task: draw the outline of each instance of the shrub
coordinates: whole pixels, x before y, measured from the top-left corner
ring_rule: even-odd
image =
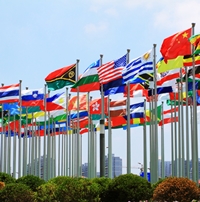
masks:
[[[179,177],[181,178],[175,177],[170,177],[168,178],[167,178],[162,182],[158,185],[154,191],[153,196],[153,200],[158,201],[175,201],[188,202],[193,200],[194,199],[199,199],[199,189],[195,183],[196,182],[194,182],[187,178]]]
[[[61,202],[84,202],[96,202],[100,201],[98,194],[98,186],[96,183],[92,183],[92,181],[88,179],[84,178],[66,178],[66,179],[62,184],[58,186],[58,188],[56,192],[56,199]]]
[[[162,178],[164,179],[159,179],[157,182],[152,184],[152,186],[153,192],[155,190],[158,185],[166,179],[167,178]]]
[[[37,202],[54,202],[58,201],[56,199],[55,192],[57,188],[57,185],[53,183],[47,182],[49,183],[43,184],[37,188],[36,199]]]
[[[152,191],[151,184],[145,179],[137,175],[131,174],[124,174],[126,175],[121,175],[113,179],[111,183],[109,184],[108,189],[106,193],[106,197],[105,202],[115,201],[116,202],[138,201],[141,200],[150,200],[148,199],[152,198]]]
[[[1,182],[5,182],[5,184],[12,183],[13,183],[17,180],[14,178],[10,175],[6,173],[0,172],[0,180]]]
[[[96,183],[98,186],[99,198],[100,196],[101,201],[104,201],[106,196],[106,192],[108,188],[108,187],[112,180],[110,178],[102,177],[100,178],[94,178],[92,179],[92,183]]]
[[[36,191],[37,187],[38,187],[46,182],[42,179],[36,176],[32,175],[26,175],[28,176],[24,176],[17,179],[16,182],[19,183],[27,185],[30,189],[31,188],[32,191]]]
[[[67,176],[59,176],[52,178],[47,182],[52,183],[53,183],[57,185],[59,185],[63,183],[66,179],[71,179],[71,177]]]
[[[27,186],[23,184],[11,183],[9,184],[8,184],[1,190],[0,191],[0,201],[3,202],[33,202],[34,200],[34,194],[32,190]]]
[[[0,182],[0,190],[4,188],[5,187],[5,183],[4,182]]]

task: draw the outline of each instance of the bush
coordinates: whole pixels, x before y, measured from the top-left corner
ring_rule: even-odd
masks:
[[[27,185],[32,191],[36,191],[37,187],[38,187],[46,182],[42,179],[36,176],[32,175],[26,175],[28,176],[24,176],[17,179],[16,182],[19,183]]]
[[[5,182],[5,184],[13,183],[17,180],[14,178],[10,175],[6,173],[0,172],[0,180],[1,182]]]
[[[23,184],[11,183],[12,184],[8,184],[1,190],[0,191],[0,201],[3,202],[33,202],[34,200],[34,194],[32,190],[27,186]]]
[[[57,185],[53,183],[47,182],[49,183],[43,184],[37,188],[36,201],[39,202],[54,202],[58,201],[56,199],[55,192],[57,188]]]
[[[109,178],[103,177],[99,178],[94,178],[92,179],[92,183],[96,183],[98,186],[99,198],[100,196],[101,201],[104,201],[106,196],[106,192],[108,188],[109,184],[113,181]]]
[[[47,182],[49,183],[53,183],[57,185],[59,185],[63,183],[66,179],[71,179],[71,177],[67,176],[59,176],[52,178]]]
[[[198,200],[199,198],[199,189],[195,183],[196,182],[194,182],[187,178],[179,177],[181,178],[175,177],[171,177],[167,178],[162,182],[158,185],[154,191],[153,196],[153,200],[158,201],[175,201],[188,202],[193,200],[194,199]]]
[[[98,186],[96,183],[92,183],[92,181],[88,179],[84,178],[66,178],[66,179],[62,184],[58,186],[58,188],[56,192],[56,199],[61,202],[96,202],[100,201],[98,193]]]
[[[131,174],[124,174],[126,175],[121,175],[113,179],[109,186],[107,191],[106,193],[106,197],[105,202],[115,201],[116,202],[138,201],[143,200],[150,200],[148,199],[152,198],[152,191],[151,184],[145,179],[137,175]]]
[[[159,179],[158,182],[152,184],[152,186],[153,192],[159,184],[163,182],[166,178],[162,178],[164,179]]]
[[[5,187],[5,183],[4,182],[0,182],[0,190],[4,188]]]

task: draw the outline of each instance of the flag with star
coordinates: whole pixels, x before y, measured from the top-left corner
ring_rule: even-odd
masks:
[[[90,114],[101,114],[101,98],[97,98],[99,99],[95,99],[90,102]],[[108,110],[108,97],[104,97],[104,108],[106,114]]]
[[[161,47],[160,51],[165,61],[167,62],[167,60],[172,59],[174,59],[179,56],[190,55],[191,55],[191,44],[189,41],[190,36],[191,38],[192,28],[189,29],[185,30],[177,33],[164,39],[162,44]]]
[[[76,80],[76,64],[72,64],[72,65],[67,66],[54,71],[49,74],[45,79],[45,80],[47,84],[48,89],[52,91],[60,89],[66,86],[67,86],[75,84]]]

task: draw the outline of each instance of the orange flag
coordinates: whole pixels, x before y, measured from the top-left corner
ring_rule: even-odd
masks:
[[[76,111],[79,107],[79,110],[87,110],[87,95],[85,94],[81,95],[79,95],[79,106],[77,106],[77,96],[72,97],[69,101],[68,105],[68,109],[69,111],[73,110]]]

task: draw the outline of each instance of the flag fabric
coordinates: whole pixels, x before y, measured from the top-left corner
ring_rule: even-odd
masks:
[[[101,114],[101,98],[97,98],[99,99],[95,99],[91,101],[90,102],[90,114]],[[103,113],[107,113],[108,109],[108,97],[104,97],[104,110],[105,112]]]
[[[62,92],[63,93],[58,93],[48,98],[46,98],[46,111],[51,111],[56,110],[65,109],[66,105],[66,95]],[[45,110],[44,102],[42,106],[41,105],[41,110],[45,111],[43,110]]]
[[[145,73],[153,73],[153,53],[151,49],[150,51],[149,51],[140,57],[137,58],[132,60],[131,62],[124,67],[122,74],[125,83],[127,83],[129,80],[131,83],[131,79],[132,80],[138,76]]]
[[[165,114],[164,113],[163,118],[161,121],[160,119],[159,126],[164,126],[162,125],[170,123],[174,122],[178,122],[178,117],[171,117],[171,114]]]
[[[167,60],[167,64],[163,57],[160,58],[156,65],[156,66],[158,73],[160,73],[168,71],[175,69],[178,69],[183,67],[184,65],[184,56],[180,56],[176,57],[177,58]]]
[[[148,90],[145,88],[148,87],[144,84],[140,83],[138,84],[130,84],[130,97],[144,97],[148,96]],[[127,96],[128,87],[126,85],[124,92],[124,97],[128,97]]]
[[[189,67],[193,66],[193,56],[194,58],[194,65],[196,66],[200,65],[200,55],[193,55],[195,56],[189,55],[185,55],[183,58],[183,65],[187,67]]]
[[[130,105],[130,117],[131,119],[138,118],[143,118],[144,116],[144,102],[139,103]]]
[[[193,28],[189,28],[189,29],[179,32],[175,34],[164,39],[160,49],[160,51],[166,63],[169,59],[174,59],[178,57],[178,56],[191,55],[191,45],[188,39],[191,37],[192,29]]]
[[[112,62],[107,62],[107,63],[101,66],[97,69],[98,71],[99,79],[101,84],[107,84],[112,81],[119,79],[120,79],[121,82],[122,76],[122,72],[123,68],[126,64],[127,59],[127,54],[123,56],[116,60],[110,61]],[[113,86],[111,87],[117,87],[115,86],[117,85]],[[109,88],[108,86],[107,89]]]
[[[130,83],[130,84],[134,84],[141,83],[144,85],[145,83],[147,89],[149,86],[149,82],[154,80],[154,76],[153,73],[145,73],[140,75],[139,75],[131,80]]]
[[[19,107],[18,102],[14,102],[16,103],[4,103],[3,106],[3,110],[9,111],[10,115],[14,115],[19,114]]]
[[[97,60],[97,61],[93,63],[85,70],[81,76],[81,77],[71,88],[71,92],[77,92],[77,87],[79,87],[79,92],[86,92],[95,91],[100,89],[99,76],[97,70],[97,69],[100,65],[100,60]]]
[[[125,116],[126,114],[126,100],[124,99],[125,100],[111,101],[110,104],[110,109],[109,107],[110,113],[110,117]]]
[[[0,87],[0,104],[3,103],[18,102],[19,100],[19,84],[12,84],[14,85],[4,86]]]
[[[121,85],[121,86],[109,88],[108,90],[104,91],[104,96],[106,96],[120,93],[124,93],[125,87],[125,85]]]
[[[27,90],[22,90],[21,94],[22,96],[21,95],[22,101],[22,106],[27,106],[25,107],[34,106],[40,106],[42,105],[44,100],[44,95],[42,87],[41,89]]]
[[[200,34],[198,34],[191,36],[189,39],[190,43],[195,47],[195,49],[193,53],[193,55],[198,54],[200,53]]]
[[[71,85],[75,83],[76,81],[76,64],[72,64],[72,65],[67,66],[54,71],[49,74],[45,79],[45,80],[47,84],[48,89],[53,91],[56,90],[63,88],[63,87]]]
[[[87,95],[85,94],[81,95],[79,95],[79,106],[77,106],[77,100],[78,102],[77,97],[77,96],[72,97],[69,101],[68,104],[68,109],[69,111],[74,110],[74,111],[78,109],[79,107],[79,110],[87,110]]]
[[[157,90],[157,95],[160,94],[173,92],[173,88],[170,86],[166,86],[168,87],[158,87]],[[148,91],[148,95],[149,97],[155,95],[154,91],[155,93],[155,90],[153,89],[149,90]]]

